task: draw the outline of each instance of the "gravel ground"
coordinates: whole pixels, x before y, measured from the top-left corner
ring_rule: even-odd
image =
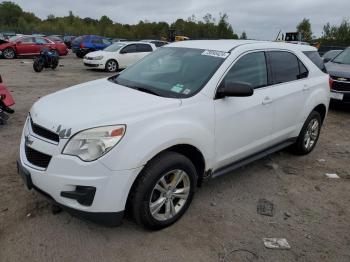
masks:
[[[108,76],[110,74],[84,69],[81,60],[71,55],[61,60],[61,66],[55,71],[47,70],[39,74],[33,72],[31,59],[0,60],[0,73],[16,100],[15,113],[5,127],[0,125],[0,261],[177,261],[350,261],[350,171],[349,167],[350,153],[350,108],[332,108],[327,117],[317,146],[311,154],[301,157],[294,156],[285,151],[279,152],[228,175],[207,182],[198,190],[191,207],[181,220],[169,228],[156,232],[147,231],[126,218],[120,227],[108,228],[77,219],[64,212],[54,215],[48,202],[35,192],[26,190],[20,178],[16,173],[16,159],[18,158],[19,140],[26,115],[34,101],[47,94],[83,82]],[[291,246],[291,250],[273,250],[265,248],[262,240],[266,237],[286,238]],[[273,218],[257,214],[257,203],[262,197],[274,203],[275,210]],[[341,179],[327,179],[324,173],[337,173]]]

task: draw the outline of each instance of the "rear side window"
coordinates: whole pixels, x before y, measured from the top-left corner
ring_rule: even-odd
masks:
[[[324,63],[322,59],[317,51],[304,51],[303,53],[317,66],[320,70],[326,73],[327,73]]]
[[[146,44],[138,44],[136,45],[137,51],[138,52],[151,52],[153,51],[150,45]]]
[[[33,38],[31,37],[25,37],[19,40],[23,43],[34,43]]]
[[[36,43],[41,44],[48,44],[49,43],[46,39],[38,37],[36,37],[35,40]]]
[[[270,51],[269,53],[268,51],[270,63],[273,78],[272,80],[273,84],[277,84],[296,80],[300,79],[299,62],[298,58],[294,55],[288,52],[280,51]]]
[[[257,88],[267,86],[267,72],[266,61],[264,52],[257,52],[251,53],[245,55],[238,60],[229,71],[225,77],[223,81],[236,82],[243,82],[251,84],[253,88]]]
[[[93,38],[91,42],[94,44],[103,44],[102,39],[98,38]]]

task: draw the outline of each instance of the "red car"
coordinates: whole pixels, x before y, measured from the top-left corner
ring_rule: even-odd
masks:
[[[67,46],[63,43],[55,42],[45,37],[33,36],[14,36],[7,40],[0,40],[0,55],[7,59],[12,59],[18,56],[28,56],[39,55],[41,49],[45,47],[55,50],[59,56],[64,56],[68,54],[68,50]]]

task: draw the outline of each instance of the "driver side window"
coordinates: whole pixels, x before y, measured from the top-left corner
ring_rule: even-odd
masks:
[[[258,88],[266,86],[268,82],[268,78],[265,54],[264,52],[255,52],[247,54],[242,57],[234,64],[226,75],[223,81],[236,82],[242,82],[250,84],[254,88]]]

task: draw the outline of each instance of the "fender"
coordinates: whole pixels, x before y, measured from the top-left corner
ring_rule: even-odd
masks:
[[[208,106],[208,103],[198,103],[204,105],[202,106],[193,108],[193,114],[201,115],[194,118],[192,114],[191,119],[181,112],[183,111],[188,113],[188,109],[184,105],[174,112],[168,112],[166,116],[161,116],[153,117],[147,121],[148,125],[145,127],[145,121],[141,121],[133,124],[127,127],[125,136],[117,146],[112,149],[114,153],[107,154],[100,159],[110,170],[120,170],[137,168],[145,165],[151,159],[160,152],[170,147],[181,144],[187,144],[195,147],[203,154],[207,170],[211,166],[215,155],[214,120],[214,112],[211,106]],[[207,121],[201,121],[204,117]],[[199,121],[195,121],[192,119],[199,119]]]

